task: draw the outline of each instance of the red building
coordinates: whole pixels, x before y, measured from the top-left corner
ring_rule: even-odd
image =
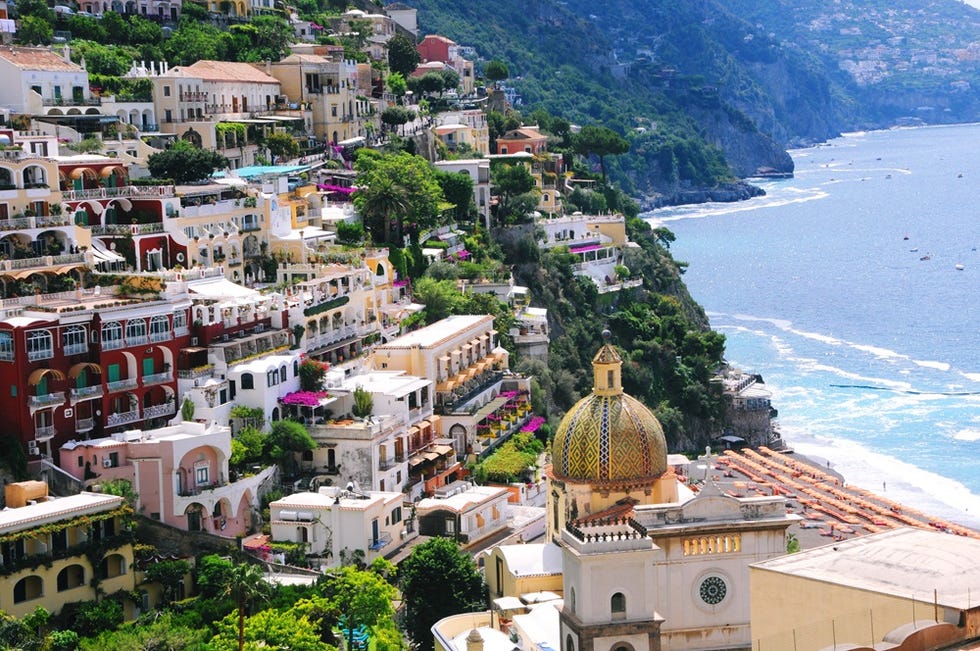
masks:
[[[177,413],[176,361],[180,350],[188,345],[190,301],[186,294],[170,297],[133,299],[135,291],[146,295],[160,287],[147,287],[102,287],[68,293],[39,295],[18,300],[18,305],[5,300],[0,321],[0,377],[5,388],[0,394],[0,409],[5,415],[5,432],[16,436],[31,454],[50,455],[67,440],[101,437],[123,429],[160,427]]]
[[[417,50],[421,56],[422,62],[439,61],[445,63],[450,63],[457,58],[457,44],[452,40],[442,36],[436,35],[426,35],[417,46]]]

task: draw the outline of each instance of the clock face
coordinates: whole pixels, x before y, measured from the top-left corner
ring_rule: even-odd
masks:
[[[716,605],[723,601],[727,593],[727,586],[724,580],[717,576],[709,576],[702,581],[699,588],[699,594],[701,599],[708,605]]]

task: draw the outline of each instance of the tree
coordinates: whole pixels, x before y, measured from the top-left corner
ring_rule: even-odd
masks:
[[[517,217],[523,217],[523,213],[527,210],[529,202],[516,200],[520,197],[529,194],[535,187],[534,178],[523,164],[508,165],[502,162],[491,166],[491,176],[492,186],[498,196],[497,217],[503,224]]]
[[[51,43],[53,36],[53,27],[46,19],[37,16],[29,15],[22,18],[17,32],[17,36],[20,42],[31,45],[45,45]]]
[[[354,400],[354,405],[352,408],[352,414],[356,417],[361,418],[365,418],[371,415],[373,411],[373,397],[369,391],[359,386],[355,387],[353,396]]]
[[[286,160],[296,157],[300,152],[300,147],[294,138],[289,134],[280,132],[276,132],[265,138],[265,146],[269,149],[270,153],[275,159]]]
[[[168,611],[164,611],[148,621],[135,622],[125,626],[116,631],[107,631],[94,638],[82,639],[79,647],[80,651],[103,651],[108,648],[117,651],[208,651],[207,641],[209,635],[206,628],[193,629],[178,621],[175,615]]]
[[[265,440],[265,453],[267,457],[276,461],[282,465],[292,458],[293,454],[315,449],[317,445],[303,425],[294,421],[277,421],[272,424],[271,430]]]
[[[406,152],[388,154],[366,149],[360,149],[354,167],[358,172],[357,183],[359,187],[367,189],[354,194],[354,200],[364,215],[362,207],[376,190],[373,185],[391,183],[390,189],[397,187],[403,188],[407,211],[389,215],[403,217],[412,224],[412,229],[416,231],[432,227],[437,223],[440,212],[440,204],[444,198],[435,176],[435,170],[429,162],[420,156],[416,156]],[[397,244],[401,246],[401,239],[403,224],[400,219]]]
[[[224,594],[232,598],[237,606],[237,615],[238,651],[243,651],[245,638],[244,627],[246,612],[249,607],[256,599],[268,596],[271,590],[270,584],[266,581],[261,567],[250,563],[240,563],[232,568],[228,582],[225,587]],[[233,618],[235,614],[228,614],[223,623],[227,622],[229,618]]]
[[[502,61],[494,59],[487,63],[484,67],[484,75],[486,79],[494,83],[494,88],[498,87],[499,82],[505,80],[509,77],[509,71],[506,65]]]
[[[397,127],[405,124],[415,119],[416,114],[413,110],[399,106],[392,106],[384,109],[381,114],[381,122],[389,127]]]
[[[438,280],[428,277],[423,277],[414,285],[413,299],[426,306],[425,312],[427,324],[432,324],[452,314],[457,313],[457,309],[463,300],[463,296],[458,290],[455,282],[451,280]]]
[[[232,573],[235,567],[233,562],[216,554],[209,554],[200,558],[195,567],[195,584],[201,596],[205,598],[212,598],[221,596],[230,582]]]
[[[76,614],[71,620],[73,624],[72,628],[82,635],[88,637],[94,636],[104,631],[116,630],[124,620],[123,608],[119,602],[111,599],[105,599],[98,601],[82,602],[79,606]]]
[[[227,158],[217,153],[199,148],[184,140],[177,140],[170,149],[150,155],[147,161],[150,172],[156,178],[171,178],[177,184],[183,184],[203,180],[211,176],[216,169],[226,168],[229,164]]]
[[[447,202],[454,204],[455,208],[455,218],[459,220],[469,216],[471,204],[473,203],[473,178],[465,172],[452,172],[440,170],[436,172],[436,179]]]
[[[396,72],[392,72],[387,76],[385,84],[390,92],[400,99],[404,96],[408,88],[405,77],[402,73]]]
[[[334,647],[323,641],[319,630],[306,616],[299,616],[292,610],[284,612],[274,609],[267,609],[247,618],[247,622],[241,618],[238,629],[237,647],[235,636],[235,613],[230,614],[217,623],[217,632],[208,645],[209,651],[244,651],[266,651],[270,649],[288,649],[292,651],[337,651]]]
[[[417,646],[424,651],[431,651],[433,647],[431,628],[438,620],[451,615],[482,610],[487,607],[487,587],[480,573],[470,557],[462,552],[456,542],[447,538],[435,538],[416,547],[408,558],[399,565],[399,582],[405,606],[405,624],[408,635]]]
[[[151,564],[146,571],[146,577],[149,581],[159,583],[163,589],[162,594],[163,602],[166,606],[173,601],[179,584],[190,571],[190,564],[185,560],[164,560]]]
[[[195,403],[188,397],[185,398],[181,406],[181,416],[183,421],[188,422],[194,421],[193,420],[195,409]]]
[[[391,178],[383,177],[375,180],[369,186],[360,188],[355,195],[355,201],[369,230],[372,232],[376,242],[378,232],[377,226],[379,219],[382,225],[383,243],[401,245],[401,241],[391,242],[392,221],[397,220],[401,232],[402,217],[409,211],[408,192]]]
[[[394,614],[392,602],[396,595],[396,589],[382,577],[371,571],[360,570],[352,566],[346,566],[326,578],[325,593],[332,608],[343,616],[347,634],[347,649],[354,649],[354,633],[362,625],[368,628],[391,621]]]
[[[421,56],[412,40],[402,34],[397,34],[388,41],[388,65],[391,72],[400,74],[407,79],[418,66],[421,61]]]
[[[604,185],[606,180],[606,169],[604,160],[607,155],[617,155],[627,153],[630,148],[630,143],[613,130],[603,126],[587,125],[573,138],[573,147],[576,153],[586,157],[590,153],[599,157],[602,174],[602,178]]]
[[[300,390],[305,391],[317,392],[323,390],[323,382],[330,365],[309,357],[303,360],[299,366]]]

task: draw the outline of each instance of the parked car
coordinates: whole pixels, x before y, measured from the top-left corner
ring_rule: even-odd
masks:
[[[56,5],[52,8],[56,14],[66,16],[70,16],[75,14],[75,11],[71,7],[60,5]]]

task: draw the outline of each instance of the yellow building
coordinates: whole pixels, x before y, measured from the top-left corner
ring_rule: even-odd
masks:
[[[935,531],[902,528],[843,541],[755,564],[750,568],[752,648],[812,651],[835,648],[916,651],[939,648],[974,648],[954,645],[980,636],[980,567],[975,560],[980,557],[980,540]]]
[[[7,509],[0,512],[0,610],[16,617],[23,617],[39,606],[57,614],[66,603],[93,600],[100,594],[111,594],[121,590],[135,590],[135,573],[131,571],[133,560],[132,539],[123,526],[124,517],[133,512],[122,497],[85,492],[67,497],[50,498],[45,486],[39,482],[7,486]],[[94,566],[91,559],[93,551],[100,560]]]

